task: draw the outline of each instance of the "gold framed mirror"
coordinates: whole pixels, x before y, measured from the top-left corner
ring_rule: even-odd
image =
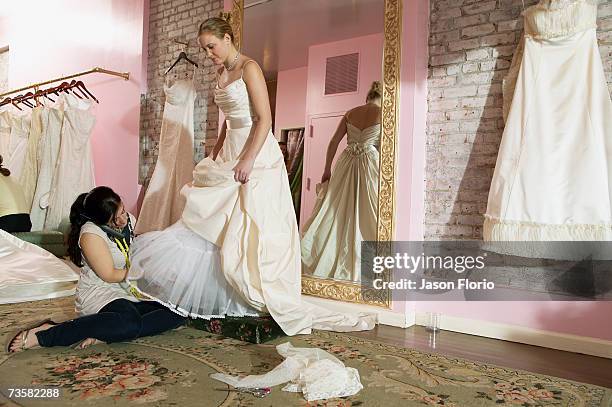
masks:
[[[382,101],[380,105],[380,143],[377,147],[379,155],[377,208],[376,209],[376,238],[378,242],[390,242],[394,235],[396,141],[398,132],[400,80],[402,0],[378,0],[382,5],[382,48],[381,69]],[[329,278],[321,278],[302,274],[302,294],[331,299],[391,308],[391,295],[390,291],[364,289],[359,282]],[[232,0],[232,10],[225,14],[230,16],[237,46],[241,51],[246,42],[243,36],[245,29],[245,0]],[[257,60],[266,74],[265,60],[276,57],[264,50],[261,54],[262,60]],[[273,2],[278,0],[247,0],[247,8]],[[372,2],[376,0],[351,0],[352,6],[360,2]],[[270,96],[275,98],[276,87]],[[339,23],[344,16],[340,15],[337,20]],[[391,279],[389,271],[385,277]],[[247,49],[245,53],[252,56]]]

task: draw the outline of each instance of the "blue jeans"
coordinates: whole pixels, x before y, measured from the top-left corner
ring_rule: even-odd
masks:
[[[81,317],[58,324],[46,330],[36,332],[39,344],[44,347],[61,346],[68,346],[89,338],[94,338],[107,343],[126,341],[141,337],[155,335],[182,325],[187,320],[158,303],[151,301],[134,302],[124,299],[117,299],[106,305],[96,314]]]

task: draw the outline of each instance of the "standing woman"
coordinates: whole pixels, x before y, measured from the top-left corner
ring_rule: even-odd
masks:
[[[355,330],[372,329],[375,321],[372,316],[342,315],[309,306],[301,301],[301,268],[299,236],[282,152],[271,131],[271,114],[265,79],[257,63],[236,49],[231,26],[222,18],[210,18],[200,25],[198,41],[214,64],[221,65],[217,72],[214,100],[227,118],[212,153],[195,167],[193,185],[183,188],[187,201],[181,220],[164,231],[147,233],[137,238],[133,246],[130,279],[137,279],[138,288],[181,314],[205,318],[229,315],[255,315],[268,312],[287,334],[309,333],[311,329]]]
[[[78,196],[71,207],[70,218],[71,227],[68,242],[68,249],[71,260],[82,269],[76,291],[75,308],[80,317],[66,322],[56,323],[47,319],[24,327],[9,335],[6,344],[6,352],[13,352],[38,347],[65,346],[77,344],[82,347],[101,341],[107,343],[130,340],[140,337],[158,334],[184,324],[184,319],[154,301],[142,301],[131,293],[126,278],[129,265],[128,248],[130,243],[133,219],[126,211],[120,198],[111,188],[100,186]]]

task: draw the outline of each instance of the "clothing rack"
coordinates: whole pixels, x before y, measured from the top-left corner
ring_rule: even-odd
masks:
[[[124,78],[125,80],[129,80],[130,72],[118,72],[98,67],[91,68],[92,69],[74,74],[30,85],[4,93],[0,94],[0,98],[4,97],[8,95],[30,89],[34,89],[37,91],[39,87],[52,83],[69,79],[93,73],[101,73],[114,76],[118,76]]]

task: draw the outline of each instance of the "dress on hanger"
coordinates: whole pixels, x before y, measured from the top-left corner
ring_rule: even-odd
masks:
[[[171,86],[164,85],[164,91],[166,96],[159,145],[159,152],[153,173],[146,191],[135,228],[135,233],[139,234],[151,231],[162,230],[179,220],[185,205],[185,197],[180,194],[181,188],[192,180],[194,165],[194,102],[197,94],[192,80],[178,80]]]
[[[132,264],[128,277],[136,280],[137,287],[147,295],[151,295],[174,310],[205,318],[228,307],[213,300],[221,295],[236,303],[232,310],[233,314],[269,313],[288,335],[311,332],[311,328],[337,330],[355,330],[372,329],[376,318],[371,315],[342,315],[309,305],[301,300],[301,267],[298,231],[283,156],[278,143],[270,130],[256,159],[248,182],[244,184],[235,181],[233,169],[252,129],[254,117],[246,84],[241,77],[223,88],[217,85],[214,91],[215,101],[226,117],[227,131],[223,147],[215,162],[210,156],[204,159],[195,167],[192,186],[185,186],[183,190],[187,200],[181,221],[162,232],[153,232],[137,237],[132,245]],[[199,305],[212,298],[212,310]]]
[[[90,138],[96,119],[90,110],[92,101],[85,99],[79,99],[75,96],[70,94],[62,94],[60,98],[59,106],[64,108],[64,119],[62,123],[60,150],[48,203],[44,229],[51,230],[56,230],[62,221],[69,216],[71,205],[79,194],[90,191],[95,186],[93,165]]]
[[[22,172],[19,180],[24,192],[26,203],[31,207],[36,187],[37,180],[39,172],[40,161],[39,152],[39,144],[41,143],[42,131],[42,107],[36,107],[32,109],[30,129]]]
[[[42,135],[39,145],[39,156],[40,164],[30,215],[33,231],[39,231],[43,229],[45,222],[52,183],[57,165],[60,150],[61,132],[64,116],[64,112],[56,107],[43,108],[41,115]]]
[[[585,241],[612,240],[612,105],[597,43],[596,30],[597,4],[591,0],[547,0],[524,11],[525,33],[523,54],[494,172],[483,229],[484,239],[490,241]]]
[[[0,154],[3,158],[5,165],[9,155],[10,149],[11,136],[12,114],[7,110],[2,110],[0,113]]]
[[[323,188],[319,193],[311,217],[305,225],[301,246],[302,259],[306,273],[322,278],[331,278],[343,280],[361,281],[361,241],[376,241],[377,225],[379,155],[376,147],[379,143],[382,125],[376,124],[360,130],[345,118],[347,130],[347,146],[338,158],[329,181],[323,184]]]
[[[30,132],[30,117],[27,115],[17,115],[7,110],[0,112],[0,154],[3,158],[3,165],[10,170],[15,179],[19,179],[23,168],[28,140],[28,136]]]

